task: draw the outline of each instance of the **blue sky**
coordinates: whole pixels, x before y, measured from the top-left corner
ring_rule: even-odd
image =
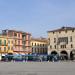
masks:
[[[75,27],[75,0],[0,0],[0,30],[5,29],[13,29],[20,30],[32,33],[32,36],[37,37],[38,37],[42,36],[47,37],[47,31],[50,30],[62,27],[63,26],[71,26]]]

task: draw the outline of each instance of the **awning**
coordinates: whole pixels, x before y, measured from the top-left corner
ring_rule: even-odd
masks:
[[[8,53],[13,53],[13,51],[12,50],[8,50]]]
[[[5,56],[7,54],[2,54],[2,56]]]

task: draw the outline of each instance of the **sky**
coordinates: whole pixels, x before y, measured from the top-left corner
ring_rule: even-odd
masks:
[[[70,26],[68,27],[72,26],[75,27],[75,0],[0,0],[0,31],[6,29],[14,29],[27,32],[31,33],[33,37],[47,37],[47,31],[48,31],[59,28],[63,26]]]

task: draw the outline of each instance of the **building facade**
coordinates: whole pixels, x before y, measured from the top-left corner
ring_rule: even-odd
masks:
[[[8,48],[7,49],[7,53],[12,53],[13,54],[14,47],[12,46],[14,46],[13,42],[14,44],[14,39],[11,37],[7,37],[7,44]]]
[[[9,37],[12,37],[13,39],[13,49],[14,53],[25,54],[31,53],[31,51],[30,47],[31,49],[30,44],[30,38],[31,34],[26,32],[14,30],[10,30],[6,29],[7,30],[2,30],[2,35]]]
[[[14,51],[21,51],[22,49],[22,32],[21,31],[11,30],[2,30],[2,35],[4,35],[8,37],[12,37],[14,39],[13,43],[14,47]]]
[[[32,53],[41,54],[47,54],[47,39],[43,38],[31,38],[31,43]]]
[[[55,30],[49,31],[48,32],[48,54],[57,54],[66,58],[65,59],[69,58],[72,59],[75,57],[74,54],[75,56],[75,28],[71,27],[63,27]]]
[[[22,34],[22,38],[23,50],[26,51],[26,54],[31,54],[31,43],[30,45],[31,39],[31,34],[26,32],[23,32]]]
[[[0,35],[0,59],[1,61],[1,57],[6,55],[7,54],[13,54],[13,38],[11,37],[4,36]]]

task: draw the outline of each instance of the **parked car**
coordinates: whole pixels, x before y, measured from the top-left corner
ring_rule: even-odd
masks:
[[[5,61],[12,61],[13,59],[13,54],[9,54],[5,55]]]
[[[23,61],[23,59],[22,55],[14,55],[13,57],[13,61]]]
[[[48,58],[47,57],[48,61],[50,61],[54,62],[59,61],[59,55],[56,55],[52,54],[47,56],[49,57]]]

